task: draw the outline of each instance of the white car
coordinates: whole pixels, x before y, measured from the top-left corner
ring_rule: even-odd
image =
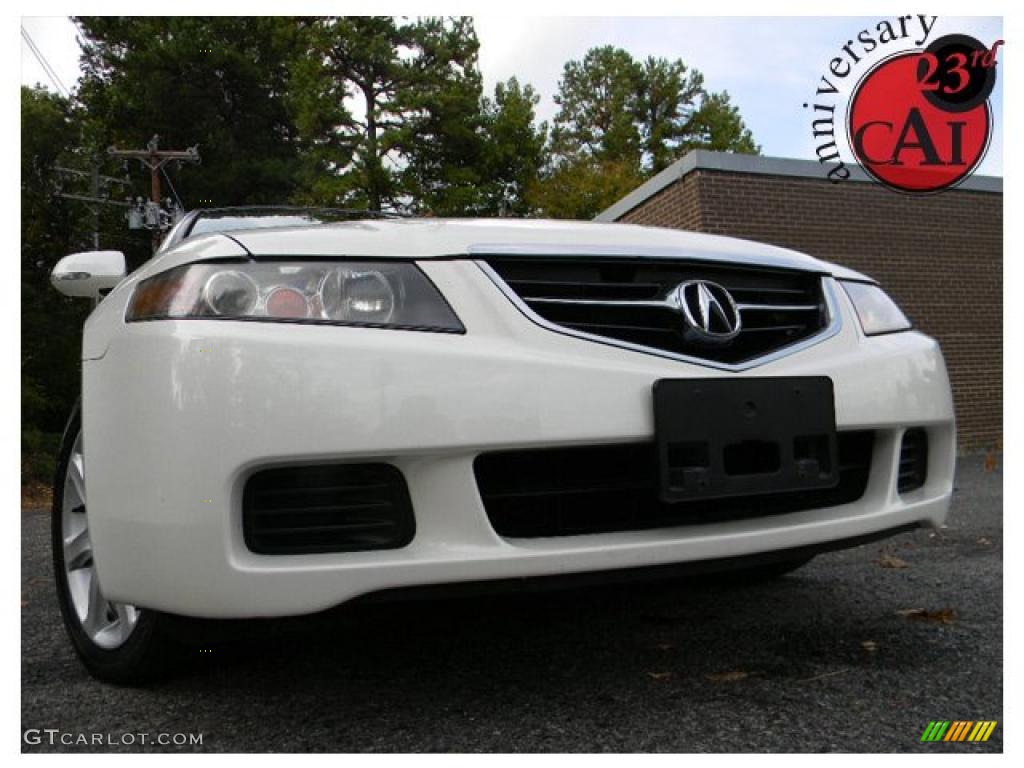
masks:
[[[143,680],[157,671],[168,653],[167,615],[210,618],[275,617],[317,612],[364,595],[402,588],[597,574],[629,576],[683,566],[705,570],[749,568],[751,577],[791,570],[813,555],[943,521],[950,501],[956,444],[950,385],[939,345],[915,329],[879,286],[861,274],[789,250],[730,238],[630,225],[534,220],[351,219],[328,211],[223,210],[193,212],[180,223],[154,258],[125,279],[122,254],[106,252],[70,255],[54,269],[53,284],[69,295],[103,296],[84,327],[81,407],[68,424],[54,499],[54,557],[61,608],[74,646],[92,673],[109,681]]]

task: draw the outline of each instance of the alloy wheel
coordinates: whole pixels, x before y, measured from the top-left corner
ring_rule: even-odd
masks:
[[[70,600],[82,629],[91,641],[101,648],[111,650],[118,648],[128,640],[138,621],[140,612],[135,606],[109,601],[103,594],[96,571],[90,534],[87,508],[82,435],[80,431],[71,452],[64,480],[63,501],[61,512],[61,533],[64,573]]]

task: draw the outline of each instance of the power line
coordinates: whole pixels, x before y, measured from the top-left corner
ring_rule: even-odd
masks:
[[[66,97],[70,98],[70,93],[33,40],[23,25],[21,31],[22,36],[31,51],[48,77],[57,89]]]
[[[165,167],[161,164],[160,169],[164,176],[177,203],[180,208],[184,209],[183,203],[177,192]]]
[[[48,75],[55,84],[59,90],[63,91],[66,96],[70,96],[70,92],[58,75],[56,71],[42,52],[40,48],[31,37],[27,30],[23,27],[20,27],[31,50]]]
[[[43,70],[45,75],[49,79],[56,89],[63,90],[58,82],[54,72],[50,69],[47,61],[46,61],[25,28],[21,26],[21,34],[25,43]]]

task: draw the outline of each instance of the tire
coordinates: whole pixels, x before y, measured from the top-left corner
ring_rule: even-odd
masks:
[[[151,611],[108,601],[103,596],[96,573],[89,533],[82,455],[81,414],[76,406],[63,437],[54,485],[51,518],[51,545],[57,597],[65,628],[76,652],[89,672],[98,679],[116,684],[137,685],[159,679],[171,671],[174,661],[180,657],[180,647],[164,635],[162,626],[170,617]]]

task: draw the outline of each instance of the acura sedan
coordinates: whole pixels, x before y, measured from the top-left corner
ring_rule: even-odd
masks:
[[[53,550],[60,606],[73,645],[93,675],[117,682],[142,681],[160,672],[175,643],[167,628],[178,616],[217,619],[308,615],[365,595],[423,587],[730,569],[750,579],[785,573],[819,553],[943,522],[950,500],[955,454],[954,414],[944,361],[937,342],[917,331],[877,283],[862,274],[789,250],[735,239],[633,225],[531,220],[398,219],[317,211],[244,209],[194,212],[176,226],[156,256],[126,278],[123,255],[110,251],[69,255],[53,270],[53,284],[64,293],[99,300],[83,331],[81,404],[67,426],[54,496]]]

